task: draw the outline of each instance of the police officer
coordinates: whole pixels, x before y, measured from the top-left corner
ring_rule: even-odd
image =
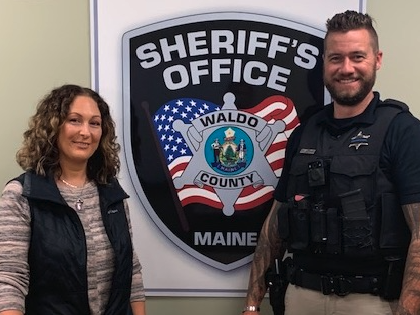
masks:
[[[347,10],[326,21],[327,31],[324,43],[324,82],[334,101],[312,116],[294,131],[288,142],[285,165],[274,195],[275,201],[262,229],[252,264],[244,315],[256,315],[267,288],[266,273],[276,259],[282,259],[287,249],[293,255],[292,259],[283,260],[280,292],[284,292],[285,315],[330,314],[384,315],[389,314],[420,314],[420,122],[409,113],[407,105],[394,100],[381,101],[379,93],[373,91],[377,71],[381,66],[383,53],[379,50],[378,37],[369,15]]]

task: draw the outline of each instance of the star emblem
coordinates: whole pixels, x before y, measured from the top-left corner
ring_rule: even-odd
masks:
[[[350,143],[348,147],[350,148],[353,147],[357,150],[361,147],[359,146],[366,146],[370,143],[368,143],[368,139],[370,138],[370,135],[364,135],[362,131],[358,131],[360,132],[355,136],[351,138]]]

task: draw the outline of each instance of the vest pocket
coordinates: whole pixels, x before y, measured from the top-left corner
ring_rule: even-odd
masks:
[[[330,192],[332,196],[337,196],[352,191],[360,189],[362,193],[366,205],[373,204],[377,178],[377,169],[376,162],[372,160],[372,157],[368,156],[337,156],[332,159],[330,167]],[[350,167],[342,167],[346,165]]]
[[[332,254],[337,254],[342,252],[341,245],[341,233],[342,229],[341,225],[341,221],[338,214],[338,210],[335,208],[327,208],[327,237],[328,235],[326,246],[326,252]]]
[[[310,217],[311,205],[308,199],[304,198],[299,201],[294,201],[295,205],[289,213],[290,217],[290,247],[295,250],[303,250],[309,248],[310,238]]]
[[[315,161],[315,157],[298,156],[293,159],[291,167],[289,172],[289,176],[287,186],[287,190],[286,194],[288,198],[293,198],[297,192],[308,194],[309,193],[308,172],[308,163]]]
[[[344,252],[352,255],[356,255],[364,253],[370,253],[373,249],[373,230],[368,213],[363,195],[361,189],[356,189],[339,195],[341,206],[343,221],[343,238]]]
[[[392,193],[383,193],[381,196],[382,213],[380,234],[379,243],[380,248],[384,249],[401,248],[406,248],[410,242],[411,234],[407,225],[405,219],[403,212],[396,195]]]
[[[369,220],[368,218],[343,218],[343,235],[344,253],[356,256],[361,256],[367,253],[371,253],[373,249],[373,244],[372,231]]]

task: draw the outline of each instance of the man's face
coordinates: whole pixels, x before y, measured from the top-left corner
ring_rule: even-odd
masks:
[[[374,50],[373,42],[368,31],[364,29],[359,29],[346,32],[334,32],[329,34],[325,41],[324,64],[324,84],[337,104],[347,106],[356,106],[362,102],[371,93],[376,77],[376,71],[380,68],[382,60],[382,52]]]

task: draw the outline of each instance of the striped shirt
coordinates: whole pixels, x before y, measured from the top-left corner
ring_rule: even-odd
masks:
[[[0,201],[0,311],[14,309],[25,312],[25,297],[28,291],[29,281],[28,249],[30,244],[31,229],[30,225],[31,217],[27,199],[21,195],[23,186],[17,181],[11,181],[4,188]],[[88,295],[91,314],[103,314],[105,310],[110,293],[112,276],[115,258],[110,242],[105,231],[99,208],[99,198],[97,188],[92,181],[81,188],[74,188],[62,185],[58,185],[60,192],[67,204],[77,212],[83,226],[86,238],[87,254]],[[133,275],[131,301],[145,301],[145,296],[141,269],[141,265],[135,252],[133,258]],[[129,224],[130,232],[132,234],[128,206],[125,199],[124,204]],[[83,201],[83,206],[81,210],[76,210],[76,202],[80,197]]]

